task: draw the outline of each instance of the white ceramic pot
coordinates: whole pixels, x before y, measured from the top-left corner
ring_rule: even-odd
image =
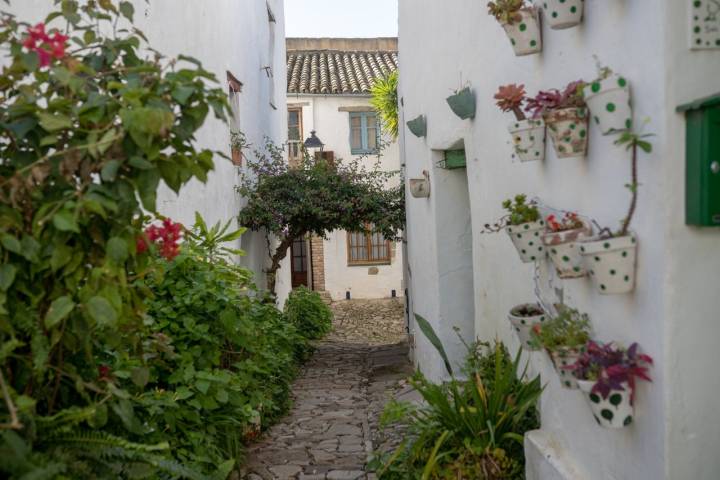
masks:
[[[609,394],[607,398],[603,398],[599,393],[592,393],[592,389],[596,381],[578,380],[577,382],[580,389],[584,394],[598,424],[607,428],[622,428],[629,425],[633,422],[634,410],[631,400],[632,393],[627,383],[622,384],[624,390],[612,390]]]
[[[586,108],[566,108],[551,111],[545,114],[545,122],[550,136],[552,140],[555,151],[558,158],[581,157],[585,156],[587,152],[588,136],[588,113]]]
[[[580,252],[589,275],[601,294],[618,294],[629,293],[634,289],[635,281],[635,269],[637,242],[633,234],[621,237],[583,242],[580,246]]]
[[[558,276],[565,279],[570,278],[579,278],[585,276],[587,273],[580,251],[579,241],[592,235],[592,228],[589,224],[582,228],[558,232],[547,232],[542,237],[542,241],[546,248],[556,270]]]
[[[526,350],[534,351],[540,349],[531,345],[530,341],[532,337],[532,329],[536,324],[541,324],[549,318],[544,312],[540,314],[532,316],[521,316],[518,312],[524,308],[534,307],[542,312],[542,308],[537,304],[523,304],[515,306],[511,309],[508,315],[509,320],[516,332],[520,340],[522,347]]]
[[[539,20],[539,10],[533,7],[524,8],[519,11],[520,19],[510,24],[506,23],[502,25],[513,47],[516,56],[522,56],[537,53],[542,50],[541,30]]]
[[[542,161],[545,156],[545,149],[546,135],[545,124],[542,119],[534,120],[521,120],[509,123],[508,129],[511,135],[515,153],[521,162],[538,161]]]
[[[565,388],[570,389],[578,389],[577,381],[572,371],[562,367],[565,367],[574,364],[577,360],[579,356],[579,352],[573,349],[559,349],[557,350],[548,352],[552,361],[554,367],[559,376],[561,385]]]
[[[570,28],[580,24],[582,21],[584,0],[543,0],[544,19],[552,29],[557,29],[555,30]]]
[[[546,251],[542,243],[541,236],[545,228],[545,224],[544,220],[537,220],[539,221],[526,223],[518,225],[507,226],[505,229],[517,250],[522,262],[527,263],[533,262],[545,257]]]
[[[632,116],[631,97],[629,83],[625,78],[618,75],[611,75],[607,78],[595,81],[583,87],[583,96],[594,121],[599,127],[603,135],[627,130],[632,127]]]

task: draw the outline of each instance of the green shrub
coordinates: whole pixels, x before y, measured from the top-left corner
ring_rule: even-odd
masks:
[[[411,381],[426,403],[421,406],[397,402],[391,403],[383,416],[383,423],[399,423],[407,430],[406,439],[394,452],[376,457],[372,464],[381,479],[429,478],[434,479],[524,479],[523,435],[527,431],[539,427],[536,404],[542,390],[539,376],[530,381],[523,380],[524,372],[520,367],[519,353],[513,361],[502,343],[493,344],[478,343],[471,347],[464,369],[468,376],[466,380],[453,379],[445,384],[432,384],[418,371]]]
[[[321,338],[331,330],[333,316],[331,310],[323,301],[318,293],[301,286],[291,292],[285,304],[284,311],[286,318],[291,324],[295,325],[300,333],[309,339],[317,339]]]

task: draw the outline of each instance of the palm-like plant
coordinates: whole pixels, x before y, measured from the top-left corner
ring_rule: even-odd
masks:
[[[398,71],[396,70],[383,77],[376,79],[372,86],[370,91],[372,96],[370,102],[381,118],[383,130],[389,134],[395,140],[398,136],[398,94],[397,90],[398,86]]]

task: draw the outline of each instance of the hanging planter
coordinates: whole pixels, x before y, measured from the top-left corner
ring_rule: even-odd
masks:
[[[414,198],[428,198],[430,195],[430,185],[429,172],[426,170],[423,171],[424,178],[420,179],[409,179],[409,187],[411,194]]]
[[[475,94],[471,91],[470,87],[465,87],[447,98],[446,100],[452,111],[461,119],[472,119],[475,117],[476,109],[476,99]]]
[[[588,137],[587,135],[588,129],[588,116],[587,109],[583,108],[563,108],[565,109],[552,110],[545,115],[545,120],[556,154],[558,158],[583,157],[587,154]]]
[[[408,129],[413,133],[416,137],[421,138],[426,136],[427,130],[426,120],[424,115],[420,115],[414,119],[407,122]]]
[[[551,29],[557,30],[570,28],[579,25],[582,21],[584,0],[544,0],[543,5],[544,17]]]
[[[527,263],[542,259],[545,255],[545,250],[540,237],[546,223],[541,219],[539,211],[534,202],[528,202],[525,194],[520,194],[511,199],[505,200],[502,205],[508,213],[493,225],[487,224],[481,233],[496,233],[504,230],[509,236],[517,250],[522,262]]]
[[[559,277],[564,279],[584,277],[587,273],[579,247],[577,242],[592,235],[592,227],[586,222],[580,220],[574,212],[567,212],[563,218],[558,220],[555,215],[551,215],[546,218],[547,230],[542,239]]]
[[[234,149],[231,151],[232,155],[232,164],[239,167],[242,166],[243,155],[241,150],[238,150]]]
[[[488,3],[489,13],[497,19],[505,31],[513,47],[516,56],[522,56],[537,53],[542,50],[542,42],[539,15],[539,10],[530,4],[526,4],[523,0],[507,1],[496,0]]]
[[[543,160],[545,155],[545,125],[543,119],[527,119],[521,108],[526,99],[524,85],[511,84],[499,87],[498,91],[494,96],[497,106],[504,112],[513,112],[517,120],[510,123],[508,127],[512,139],[515,155],[523,162]]]
[[[608,428],[621,428],[632,424],[634,416],[634,407],[635,387],[637,379],[650,381],[648,371],[653,362],[651,357],[638,352],[639,348],[637,343],[632,344],[628,349],[620,348],[613,343],[601,344],[589,341],[585,351],[580,355],[575,363],[569,368],[578,379],[578,386],[585,396],[595,419],[599,425]]]
[[[516,331],[523,348],[530,351],[539,350],[539,346],[531,342],[532,336],[532,330],[535,325],[542,324],[546,319],[547,315],[538,304],[522,304],[512,308],[509,313],[508,318],[512,326]]]
[[[603,135],[629,130],[632,126],[632,113],[630,87],[628,81],[622,76],[611,74],[604,68],[605,75],[583,87],[583,94],[594,121],[599,127]]]
[[[593,282],[601,294],[621,294],[633,291],[635,282],[635,267],[637,242],[635,236],[631,235],[584,242],[580,245],[580,252],[583,257],[585,266]]]
[[[247,141],[246,136],[243,131],[235,130],[231,130],[230,135],[230,139],[231,159],[233,164],[238,167],[242,166],[243,156],[243,149],[247,148],[251,145]]]
[[[555,350],[549,351],[548,352],[556,372],[558,373],[561,385],[565,388],[570,389],[578,389],[578,384],[573,372],[566,367],[573,365],[576,362],[580,355],[580,351],[570,348],[562,347]]]

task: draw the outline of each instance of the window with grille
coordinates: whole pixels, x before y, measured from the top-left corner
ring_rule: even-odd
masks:
[[[360,232],[347,232],[348,254],[348,265],[355,265],[382,264],[391,264],[391,259],[390,242],[384,238],[381,233],[374,232],[370,233]]]
[[[288,159],[292,162],[299,162],[302,158],[302,139],[303,135],[302,118],[302,107],[297,108],[292,108],[288,109]]]
[[[380,130],[376,112],[350,112],[350,141],[352,154],[362,154],[377,153],[378,149]]]

